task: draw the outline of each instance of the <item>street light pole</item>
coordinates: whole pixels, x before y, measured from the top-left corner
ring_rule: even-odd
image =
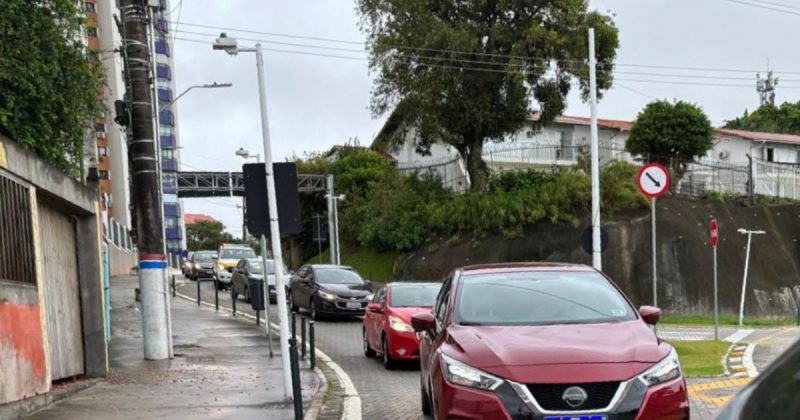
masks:
[[[742,287],[741,297],[740,301],[739,322],[739,326],[743,326],[743,316],[746,292],[746,288],[749,265],[751,247],[752,235],[754,234],[758,235],[767,233],[762,230],[749,230],[742,228],[737,230],[741,234],[746,234],[748,238],[747,240],[746,255]]]
[[[162,111],[168,108],[171,108],[173,104],[190,91],[196,88],[203,88],[207,89],[216,88],[224,88],[231,87],[233,83],[220,83],[214,82],[210,84],[196,85],[191,86],[186,89],[170,102],[165,104],[159,108],[159,111]]]
[[[243,242],[246,242],[247,238],[246,215],[246,197],[243,196],[241,205],[237,205],[237,207],[242,208],[243,223],[242,238]],[[235,155],[239,156],[246,160],[247,159],[255,158],[258,164],[262,161],[260,159],[261,155],[259,153],[254,156],[250,155],[250,151],[241,147],[235,152]],[[262,246],[262,253],[266,250],[266,246]]]
[[[280,343],[281,359],[283,370],[284,396],[287,400],[292,398],[292,387],[291,370],[289,356],[289,334],[286,295],[284,285],[283,263],[275,188],[273,162],[270,140],[265,82],[263,57],[260,43],[255,44],[254,48],[239,48],[235,39],[228,38],[224,33],[213,44],[213,49],[221,49],[232,55],[242,52],[252,52],[256,54],[262,133],[265,161],[268,207],[270,222],[270,228],[271,242],[275,271],[280,332]],[[262,244],[267,239],[262,234]],[[266,294],[267,289],[266,284],[264,288]],[[268,322],[266,328],[270,328]]]

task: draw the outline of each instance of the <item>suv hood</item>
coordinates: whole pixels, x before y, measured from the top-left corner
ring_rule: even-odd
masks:
[[[647,325],[640,320],[616,323],[534,326],[498,326],[494,327],[452,326],[448,329],[448,342],[452,351],[446,352],[467,364],[507,378],[529,383],[536,382],[535,377],[544,376],[549,372],[564,380],[570,377],[595,378],[584,382],[599,380],[625,380],[664,358],[670,352],[670,346],[659,341]],[[598,378],[591,373],[597,369]],[[598,369],[586,365],[599,365]]]
[[[370,288],[367,284],[336,284],[325,283],[319,284],[319,288],[324,291],[333,293],[337,295],[349,297],[353,296],[360,297],[366,296],[372,292]]]

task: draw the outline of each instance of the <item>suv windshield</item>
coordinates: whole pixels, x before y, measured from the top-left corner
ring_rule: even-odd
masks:
[[[256,257],[255,252],[250,248],[222,248],[219,253],[219,259],[247,259]]]
[[[391,286],[391,307],[432,307],[441,286],[440,284],[419,284],[417,285],[395,285]]]
[[[207,262],[211,261],[216,254],[215,252],[197,252],[192,257],[194,261],[203,262]]]
[[[630,305],[612,285],[600,274],[588,272],[528,272],[526,273],[504,273],[468,276],[462,280],[456,307],[456,322],[465,325],[535,325],[616,322],[637,319]]]
[[[361,284],[364,282],[359,275],[353,271],[342,269],[316,269],[316,278],[319,283],[328,284]]]

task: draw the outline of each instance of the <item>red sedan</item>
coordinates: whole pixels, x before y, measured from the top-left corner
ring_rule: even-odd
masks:
[[[587,266],[525,263],[466,267],[455,271],[444,282],[431,313],[416,314],[412,319],[413,327],[420,333],[421,399],[422,412],[438,419],[540,419],[548,420],[689,419],[689,407],[686,383],[677,354],[669,344],[658,339],[647,325],[659,321],[660,310],[644,306],[637,311],[612,282],[602,274]]]
[[[416,314],[430,311],[441,285],[440,283],[389,283],[375,294],[372,303],[368,305],[363,324],[363,345],[365,356],[372,357],[381,353],[385,368],[392,369],[400,360],[419,360],[419,343],[417,335],[411,326],[411,317]]]

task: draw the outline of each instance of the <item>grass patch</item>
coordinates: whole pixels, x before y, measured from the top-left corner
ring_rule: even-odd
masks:
[[[393,272],[395,263],[401,253],[397,251],[381,252],[370,249],[350,246],[342,244],[341,257],[342,264],[353,267],[356,271],[364,277],[382,283],[387,282],[391,279]],[[306,264],[326,264],[330,263],[330,252],[327,250],[321,254],[313,257],[306,261]]]
[[[663,315],[658,323],[662,324],[685,325],[714,325],[714,320],[713,316],[673,316]],[[749,319],[745,318],[743,322],[745,326],[768,327],[794,325],[797,321],[793,319],[784,319],[780,320],[770,319]],[[738,316],[720,316],[719,320],[720,325],[733,326],[738,326]]]
[[[712,340],[705,340],[703,341],[678,341],[670,342],[675,348],[679,356],[685,374],[690,377],[695,376],[712,376],[724,374],[724,369],[721,363],[722,358],[730,345],[730,343]]]

